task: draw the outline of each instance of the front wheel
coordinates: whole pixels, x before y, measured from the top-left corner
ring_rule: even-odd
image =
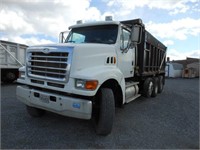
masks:
[[[111,133],[114,119],[115,111],[114,95],[112,89],[106,88],[101,88],[98,94],[97,95],[97,100],[94,109],[93,116],[96,133],[100,135],[107,135]]]

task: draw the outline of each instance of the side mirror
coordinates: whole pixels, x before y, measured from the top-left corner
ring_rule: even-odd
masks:
[[[131,37],[131,41],[135,44],[139,44],[141,42],[142,32],[142,27],[138,25],[134,25],[132,28]]]
[[[64,32],[61,32],[59,35],[59,43],[64,43],[65,38],[64,37]]]
[[[59,37],[59,43],[65,43],[66,38],[69,32],[70,31],[62,31],[64,32],[60,32]]]

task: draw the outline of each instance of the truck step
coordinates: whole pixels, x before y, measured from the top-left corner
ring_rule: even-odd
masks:
[[[139,87],[138,86],[139,82],[135,82],[131,81],[132,82],[126,82],[125,87],[126,85],[125,96],[125,102],[128,103],[134,100],[140,96],[139,91]]]
[[[140,94],[139,94],[135,96],[125,100],[126,103],[128,103],[136,99],[142,95]]]

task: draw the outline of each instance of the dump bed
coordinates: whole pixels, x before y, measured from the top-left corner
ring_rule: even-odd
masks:
[[[166,51],[167,47],[158,40],[146,30],[145,31],[145,26],[142,21],[141,19],[136,19],[132,20],[122,21],[120,22],[131,28],[134,26],[132,25],[137,25],[141,26],[142,32],[141,41],[138,45],[138,47],[136,51],[135,60],[136,65],[135,70],[135,75],[138,76],[149,76],[157,74],[165,74],[165,65]]]
[[[10,69],[15,69],[21,67],[23,64],[24,66],[25,60],[25,51],[28,46],[26,45],[16,43],[12,42],[11,42],[0,40],[0,66],[1,68]]]
[[[136,72],[138,76],[147,76],[157,74],[164,74],[165,72],[165,68],[166,50],[167,48],[159,41],[147,31],[144,28],[143,33],[143,34],[141,42],[138,46],[137,55],[137,62],[136,67],[137,71]]]

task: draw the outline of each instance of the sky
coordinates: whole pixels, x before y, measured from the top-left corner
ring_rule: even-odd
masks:
[[[68,30],[68,27],[76,23],[77,20],[82,20],[85,22],[101,21],[105,19],[105,16],[112,16],[114,20],[118,21],[135,19],[137,18],[141,18],[147,30],[158,39],[167,46],[167,57],[170,57],[170,60],[175,60],[186,59],[186,57],[200,58],[200,0],[0,0],[0,40],[4,40],[28,45],[29,46],[41,44],[58,43],[59,36],[59,32]]]

